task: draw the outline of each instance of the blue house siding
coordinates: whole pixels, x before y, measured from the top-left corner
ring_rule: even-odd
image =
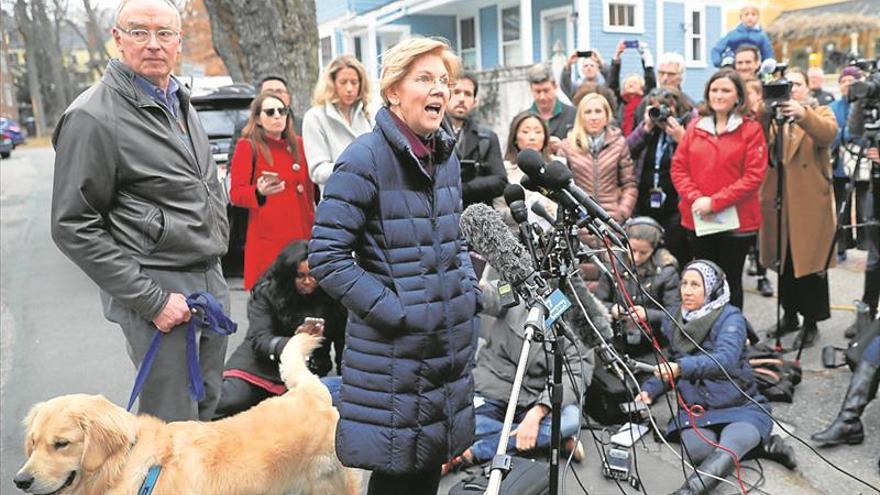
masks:
[[[479,13],[480,47],[482,69],[490,69],[496,67],[499,63],[499,44],[498,21],[498,10],[496,5],[480,8]]]
[[[542,62],[543,42],[541,34],[541,12],[548,9],[564,6],[572,6],[572,0],[533,0],[532,5],[532,22],[533,44],[533,62]],[[574,29],[573,23],[568,26],[570,30]]]
[[[347,0],[348,1],[320,1],[316,2],[316,16],[318,25],[325,22],[344,15],[349,10],[351,1]]]
[[[453,50],[457,50],[457,29],[455,16],[417,14],[405,16],[389,24],[410,25],[411,35],[434,36],[439,36],[447,39]]]

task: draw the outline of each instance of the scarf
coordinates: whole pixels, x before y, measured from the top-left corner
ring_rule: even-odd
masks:
[[[680,353],[689,353],[695,351],[697,344],[702,344],[723,309],[730,300],[730,291],[728,283],[724,280],[721,292],[713,298],[710,292],[724,275],[708,264],[698,260],[689,264],[685,269],[696,271],[702,277],[706,299],[701,307],[694,310],[688,310],[682,307],[680,313],[676,318],[679,324],[673,329],[672,342],[673,350]]]
[[[598,155],[604,145],[605,141],[605,137],[606,131],[604,130],[595,136],[586,135],[586,148],[594,155]]]

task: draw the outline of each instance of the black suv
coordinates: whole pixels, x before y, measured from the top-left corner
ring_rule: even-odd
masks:
[[[229,173],[229,163],[232,157],[230,152],[233,147],[233,137],[237,128],[240,130],[248,119],[251,103],[255,95],[253,86],[246,84],[234,84],[213,89],[202,93],[194,92],[191,100],[206,131],[209,139],[213,157],[218,166],[218,172],[228,191],[230,186]],[[230,226],[228,251],[222,262],[224,273],[227,277],[241,277],[243,272],[243,254],[247,223],[247,210],[228,205],[227,210]]]

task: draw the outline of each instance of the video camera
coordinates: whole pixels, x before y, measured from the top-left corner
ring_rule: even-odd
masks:
[[[854,140],[868,140],[876,146],[880,135],[880,58],[873,60],[860,59],[851,61],[850,65],[857,67],[866,73],[865,80],[853,82],[849,88],[847,98],[851,103],[850,116],[847,124],[850,138]]]
[[[769,58],[763,61],[758,72],[758,76],[762,83],[762,94],[764,102],[769,108],[775,108],[781,103],[789,101],[791,94],[792,83],[785,78],[785,73],[788,67],[787,63],[778,63],[774,58]]]

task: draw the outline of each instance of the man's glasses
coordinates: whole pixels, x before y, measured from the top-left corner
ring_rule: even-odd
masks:
[[[179,31],[165,29],[161,29],[156,31],[152,31],[145,29],[132,29],[128,30],[119,26],[116,26],[117,29],[131,37],[134,42],[138,44],[146,44],[150,40],[153,33],[160,44],[166,45],[171,43],[177,39],[180,34]]]
[[[266,116],[270,117],[274,117],[277,110],[279,116],[287,116],[290,110],[286,107],[280,107],[278,108],[265,108],[261,110]]]

